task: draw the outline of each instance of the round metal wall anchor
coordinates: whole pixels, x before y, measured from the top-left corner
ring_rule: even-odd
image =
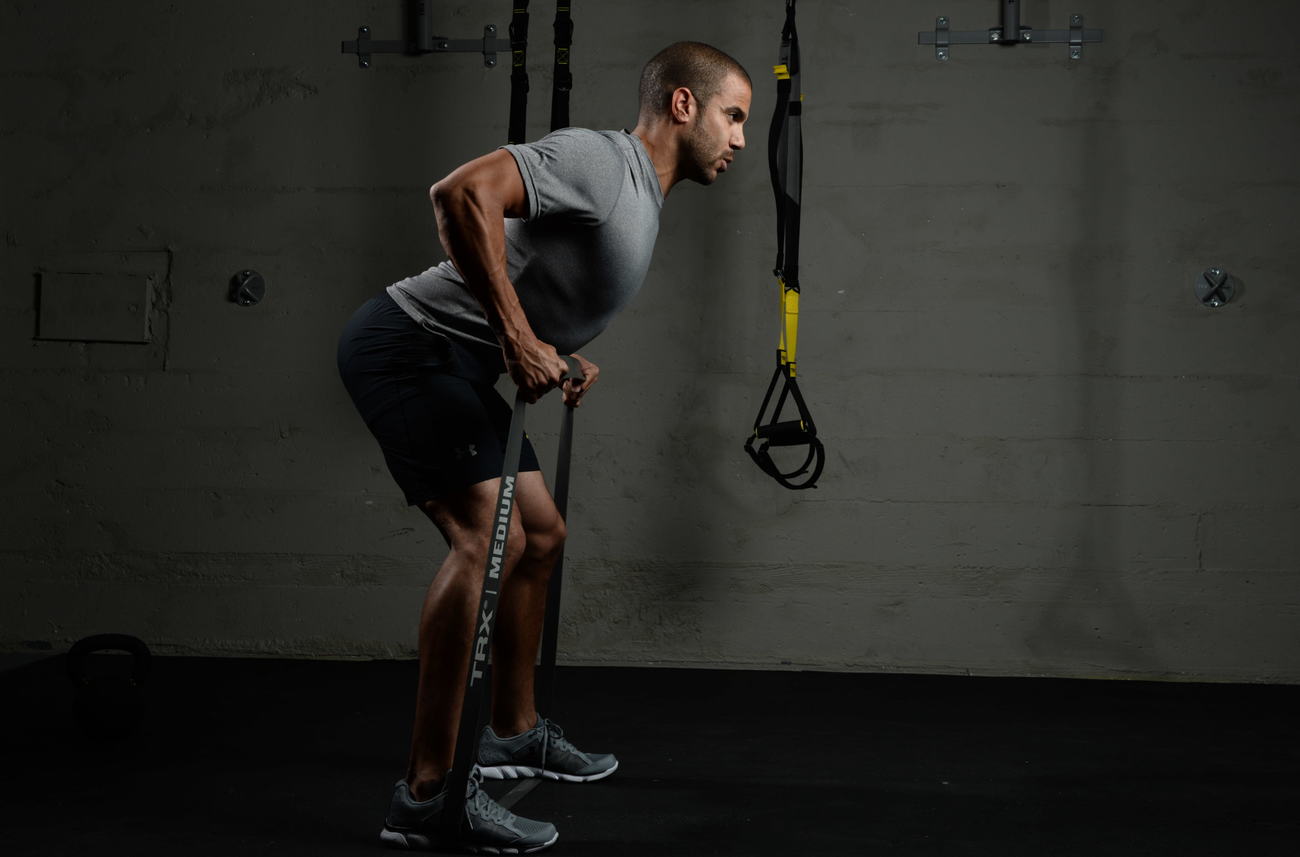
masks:
[[[1241,292],[1242,284],[1237,278],[1220,268],[1214,267],[1205,270],[1195,282],[1195,293],[1199,301],[1207,307],[1217,308],[1231,301]]]
[[[258,304],[266,295],[266,284],[264,278],[257,272],[253,270],[242,270],[235,274],[230,282],[229,300],[241,306],[252,306]]]

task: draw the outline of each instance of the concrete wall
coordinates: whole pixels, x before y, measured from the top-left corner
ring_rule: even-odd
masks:
[[[1300,5],[1284,0],[1225,5],[1193,0],[1026,2],[1022,23],[1060,29],[1076,11],[1107,35],[1072,63],[1065,47],[963,47],[943,64],[915,36],[945,13],[955,29],[984,29],[998,22],[993,0],[801,2],[807,151],[801,374],[830,459],[818,490],[790,494],[762,476],[740,449],[768,376],[775,342],[774,221],[765,160],[781,2],[692,2],[576,3],[574,124],[618,128],[633,122],[635,76],[648,54],[678,37],[708,40],[736,54],[756,76],[750,148],[714,188],[680,186],[667,201],[655,264],[639,300],[588,353],[605,372],[580,421],[561,657],[570,662],[1300,681],[1300,446],[1300,299],[1294,201],[1300,182],[1300,61],[1283,34],[1300,28]],[[379,39],[401,34],[397,0],[100,3],[4,0],[0,335],[5,487],[0,528],[0,651],[54,651],[95,630],[134,632],[165,652],[336,657],[410,655],[420,598],[444,550],[433,527],[404,505],[334,374],[334,337],[353,308],[384,285],[440,259],[425,191],[431,181],[503,140],[510,73],[467,56],[381,57],[365,72],[337,48],[365,22]],[[35,341],[37,272],[90,275],[77,288],[125,282],[153,290],[147,344]],[[549,110],[549,4],[535,3],[531,134],[543,134]],[[437,32],[464,38],[506,21],[508,3],[440,3]],[[1195,302],[1192,282],[1209,265],[1225,266],[1247,284],[1244,297],[1216,311]],[[250,309],[226,301],[227,279],[245,267],[266,275],[269,297]],[[548,458],[560,409],[554,401],[532,411],[532,431]]]

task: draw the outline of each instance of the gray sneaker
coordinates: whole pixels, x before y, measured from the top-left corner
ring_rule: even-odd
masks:
[[[465,810],[467,819],[466,840],[448,842],[441,827],[445,790],[428,801],[414,801],[405,780],[397,783],[380,838],[382,842],[394,848],[429,850],[455,846],[479,854],[519,854],[537,852],[557,842],[558,833],[552,824],[519,817],[502,807],[480,788],[481,775],[476,770],[472,775],[468,787]]]
[[[551,721],[539,719],[538,726],[520,735],[504,739],[497,736],[489,726],[484,730],[479,747],[479,764],[484,777],[490,779],[511,779],[525,777],[535,777],[572,782],[583,782],[601,779],[613,773],[618,768],[618,760],[611,754],[591,754],[580,751],[564,737],[563,729]]]

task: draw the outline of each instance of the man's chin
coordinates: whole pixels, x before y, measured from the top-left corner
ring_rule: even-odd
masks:
[[[691,181],[706,186],[713,184],[717,179],[720,173],[716,170],[709,170],[691,177]]]

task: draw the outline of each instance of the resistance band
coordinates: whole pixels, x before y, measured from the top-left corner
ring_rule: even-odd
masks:
[[[507,437],[503,465],[482,585],[475,620],[466,684],[452,768],[447,775],[446,795],[442,823],[444,832],[451,841],[461,841],[465,820],[464,806],[471,770],[476,766],[479,738],[487,724],[491,681],[489,657],[507,541],[515,506],[518,469],[524,435],[526,403],[521,392],[517,392]],[[568,368],[564,378],[582,383],[585,379],[578,361],[574,357],[563,356]],[[573,408],[565,407],[563,431],[571,437]],[[567,454],[561,470],[567,493]]]
[[[523,438],[526,402],[517,392],[506,444],[502,473],[485,572],[477,611],[466,685],[452,767],[448,779],[443,818],[444,834],[453,842],[463,837],[464,809],[471,770],[476,766],[479,738],[486,725],[491,685],[489,660],[505,547],[515,504],[515,489]],[[564,556],[562,547],[548,586],[536,699],[537,709],[545,715],[552,712]],[[510,30],[513,66],[510,115],[509,142],[522,142],[525,136],[528,78],[525,65],[528,27],[528,0],[516,0]],[[555,24],[555,77],[552,94],[551,131],[569,125],[569,92],[572,87],[569,59],[573,28],[568,0],[558,0]],[[561,426],[554,499],[562,519],[567,519],[567,499],[575,408],[565,407]],[[499,801],[508,808],[524,796],[539,781],[529,778]],[[576,358],[561,355],[569,368],[564,377],[580,384],[586,379]]]
[[[535,698],[537,708],[545,717],[553,714],[559,618],[564,556],[563,545],[549,582]],[[569,96],[573,82],[569,61],[573,30],[569,0],[558,0],[554,28],[554,69],[551,117],[551,132],[569,126]],[[574,416],[573,408],[565,408],[558,448],[554,500],[561,517],[567,521],[567,502]]]
[[[786,0],[786,15],[778,64],[773,68],[778,79],[777,102],[769,133],[769,165],[777,212],[778,249],[774,271],[780,291],[782,324],[779,336],[776,367],[744,448],[763,471],[787,488],[796,490],[814,487],[825,463],[825,452],[810,413],[798,387],[796,367],[797,332],[800,289],[798,264],[802,171],[800,60],[795,18],[795,0]],[[808,454],[799,467],[784,473],[768,453],[771,447],[795,447],[807,445]],[[779,416],[788,399],[794,402],[799,418],[782,421]],[[770,416],[765,422],[765,414],[779,383],[782,387]]]

